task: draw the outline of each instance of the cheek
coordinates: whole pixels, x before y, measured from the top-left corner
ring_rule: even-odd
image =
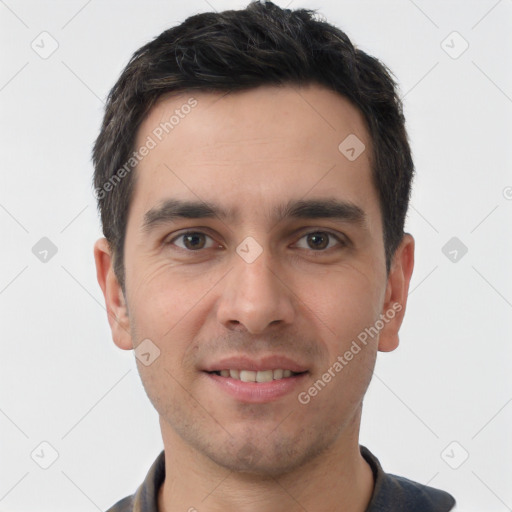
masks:
[[[158,345],[166,346],[172,344],[174,353],[189,344],[200,327],[201,319],[205,314],[205,308],[209,302],[208,294],[219,280],[217,274],[208,273],[191,275],[184,267],[175,267],[166,262],[160,262],[150,265],[143,261],[133,264],[132,269],[142,269],[139,273],[133,272],[127,280],[127,289],[133,322],[131,326],[136,327],[137,339],[150,338]]]
[[[331,343],[337,345],[338,349],[351,342],[360,332],[374,323],[380,312],[384,285],[379,284],[379,277],[370,271],[365,271],[353,265],[347,264],[319,275],[311,276],[302,276],[299,284],[302,299],[311,313],[316,324],[322,325]]]
[[[370,382],[376,359],[378,338],[369,338],[364,331],[374,324],[380,313],[382,292],[378,277],[370,271],[365,272],[360,268],[348,265],[330,273],[328,278],[322,284],[322,288],[310,286],[310,307],[315,313],[316,323],[325,333],[323,339],[329,360],[325,367],[319,369],[319,374],[315,377],[322,379],[322,374],[329,373],[325,378],[329,380],[329,389],[316,404],[318,408],[332,400],[336,403],[335,408],[342,417],[345,411],[357,407]]]

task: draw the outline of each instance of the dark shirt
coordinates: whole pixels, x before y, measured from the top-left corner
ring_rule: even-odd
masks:
[[[455,499],[447,492],[423,485],[399,476],[385,473],[376,457],[365,446],[360,446],[361,454],[371,467],[374,478],[374,488],[370,502],[365,512],[446,512],[452,510],[455,505]],[[158,512],[158,491],[165,478],[165,466],[164,451],[162,451],[152,465],[144,481],[134,494],[122,499],[106,512]]]

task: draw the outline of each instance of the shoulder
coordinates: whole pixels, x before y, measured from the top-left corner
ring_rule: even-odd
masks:
[[[361,453],[373,470],[375,485],[371,500],[366,512],[406,511],[423,512],[447,512],[452,510],[455,505],[455,500],[448,492],[424,485],[401,476],[385,473],[376,457],[366,448],[360,446]]]
[[[124,498],[120,500],[110,508],[105,512],[132,512],[134,507],[134,496],[132,495]]]
[[[154,461],[147,474],[144,480],[135,493],[120,500],[105,512],[158,512],[158,495],[159,489],[165,478],[165,454],[163,449]]]
[[[442,490],[427,486],[400,476],[389,474],[385,474],[385,481],[381,491],[381,495],[382,501],[392,503],[400,503],[401,509],[394,508],[394,510],[413,510],[417,512],[447,512],[452,510],[455,505],[455,499],[448,493]]]

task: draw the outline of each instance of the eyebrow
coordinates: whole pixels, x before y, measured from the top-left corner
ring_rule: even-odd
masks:
[[[280,205],[273,208],[271,218],[277,222],[287,219],[332,219],[352,223],[362,227],[367,227],[367,216],[363,210],[352,202],[331,198],[325,199],[293,200],[284,205]],[[157,206],[152,208],[145,213],[141,229],[145,233],[149,233],[158,226],[182,219],[193,219],[216,218],[223,220],[232,220],[238,217],[236,210],[226,209],[219,205],[203,201],[193,201],[173,199],[166,199]]]

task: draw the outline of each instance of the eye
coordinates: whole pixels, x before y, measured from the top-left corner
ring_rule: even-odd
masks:
[[[298,247],[304,249],[312,249],[316,251],[321,251],[329,249],[337,244],[341,246],[345,246],[347,244],[337,236],[332,233],[324,231],[314,231],[306,234],[300,238],[297,244]]]
[[[202,232],[198,231],[188,231],[176,236],[167,242],[167,244],[176,245],[182,249],[192,251],[196,251],[207,248],[211,248],[216,245],[215,241],[209,236]]]

